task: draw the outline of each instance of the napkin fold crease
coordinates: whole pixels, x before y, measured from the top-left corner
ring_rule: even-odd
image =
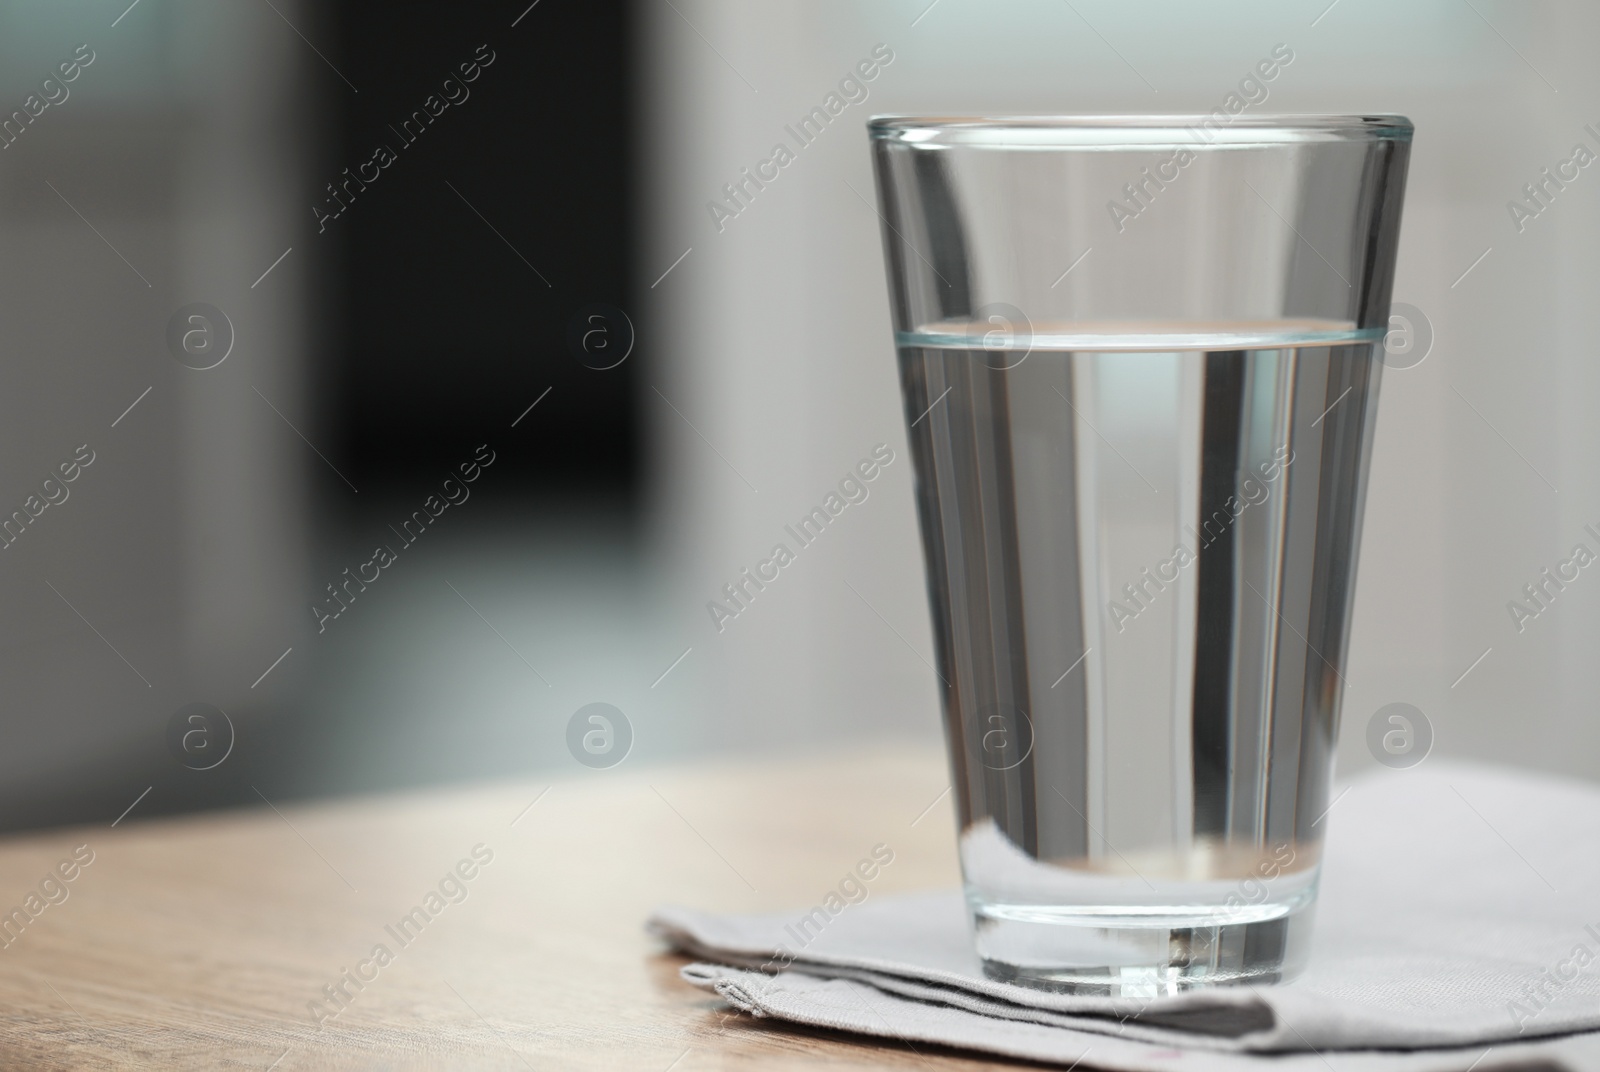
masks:
[[[1408,770],[1379,772],[1356,783],[1332,808],[1309,967],[1300,978],[1277,986],[1235,986],[1145,998],[1060,994],[987,979],[972,948],[966,904],[958,890],[874,896],[842,910],[796,951],[792,924],[812,911],[735,917],[664,906],[647,926],[675,948],[704,961],[682,969],[685,980],[715,992],[744,1012],[900,1040],[928,1042],[1064,1064],[1088,1058],[1089,1067],[1200,1070],[1268,1061],[1278,1068],[1427,1069],[1600,1068],[1600,788],[1573,780],[1441,761]]]

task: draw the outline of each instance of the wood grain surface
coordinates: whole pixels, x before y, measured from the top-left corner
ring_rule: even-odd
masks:
[[[871,895],[956,884],[953,825],[943,755],[899,750],[856,757],[584,771],[558,779],[448,789],[140,822],[137,810],[117,824],[55,831],[0,841],[0,908],[16,907],[0,950],[0,1068],[438,1069],[637,1069],[656,1072],[726,1069],[989,1068],[991,1062],[926,1046],[877,1042],[752,1019],[677,978],[683,962],[641,929],[650,909],[663,901],[727,911],[778,911],[815,904],[878,842],[893,848],[895,860],[870,884]]]

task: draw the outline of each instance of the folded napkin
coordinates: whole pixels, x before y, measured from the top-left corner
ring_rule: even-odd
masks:
[[[812,910],[760,916],[716,916],[675,908],[658,909],[648,927],[675,947],[710,962],[684,968],[684,977],[750,1012],[822,1026],[1063,1063],[1088,1058],[1087,1067],[1204,1069],[1270,1061],[1275,1067],[1453,1069],[1600,1067],[1600,788],[1551,776],[1435,761],[1406,771],[1381,771],[1351,786],[1332,807],[1308,971],[1287,985],[1226,987],[1146,1000],[1053,993],[987,979],[973,950],[966,907],[959,891],[876,897],[842,910],[802,947],[792,927]],[[794,957],[783,972],[772,973],[783,949]]]

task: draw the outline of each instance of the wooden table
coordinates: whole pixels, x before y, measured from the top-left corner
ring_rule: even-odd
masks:
[[[683,962],[641,930],[649,910],[662,901],[729,911],[775,911],[815,904],[878,842],[892,847],[896,858],[871,885],[871,895],[956,884],[958,871],[943,756],[900,749],[855,758],[579,771],[555,780],[492,784],[163,820],[52,831],[0,841],[0,908],[18,904],[81,845],[94,861],[45,886],[36,918],[17,924],[0,958],[0,1068],[461,1069],[638,1069],[654,1072],[724,1069],[989,1068],[987,1062],[921,1045],[887,1044],[752,1019],[677,978]],[[461,872],[430,905],[426,898],[476,847],[493,861]],[[415,906],[424,910],[397,938],[394,927]]]

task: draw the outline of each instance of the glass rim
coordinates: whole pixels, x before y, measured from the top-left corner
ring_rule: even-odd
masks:
[[[866,123],[871,140],[937,148],[956,146],[1029,149],[1144,149],[1171,145],[1192,148],[1256,146],[1332,141],[1371,140],[1411,141],[1414,127],[1407,117],[1394,114],[1279,114],[1235,115],[1214,113],[1182,115],[1059,115],[959,116],[873,115]]]

